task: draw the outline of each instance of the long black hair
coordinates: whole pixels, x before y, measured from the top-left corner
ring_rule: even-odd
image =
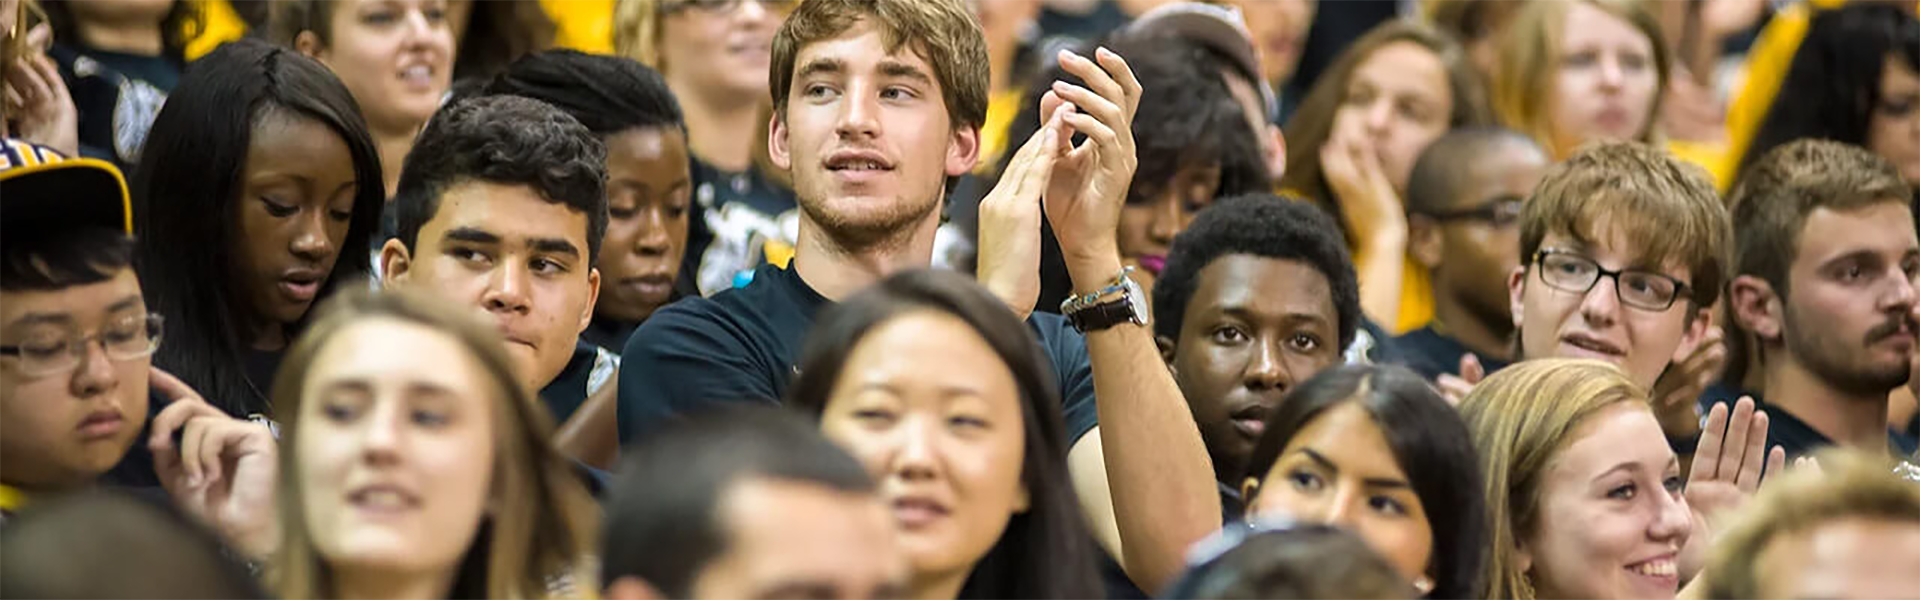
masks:
[[[1778,94],[1740,163],[1741,174],[1773,148],[1801,138],[1826,139],[1866,147],[1872,114],[1882,101],[1880,84],[1890,56],[1909,69],[1920,73],[1920,20],[1899,5],[1861,2],[1815,13],[1811,20],[1805,37],[1794,55]]]
[[[1480,465],[1470,433],[1460,415],[1420,375],[1399,366],[1350,365],[1325,370],[1288,394],[1267,420],[1265,432],[1249,460],[1247,478],[1264,479],[1292,437],[1327,410],[1351,402],[1363,407],[1380,429],[1398,465],[1405,472],[1429,522],[1433,543],[1429,572],[1435,583],[1430,598],[1481,598],[1488,545],[1488,519]]]
[[[878,327],[911,312],[934,311],[960,319],[983,338],[1011,372],[1020,392],[1026,447],[1020,473],[1031,498],[1030,510],[1012,517],[1000,539],[975,566],[960,594],[960,598],[1091,598],[1103,595],[1095,568],[1092,539],[1084,523],[1074,491],[1068,484],[1067,447],[1055,378],[1044,352],[1028,328],[999,301],[970,280],[951,272],[922,270],[893,275],[854,297],[827,310],[808,335],[798,374],[788,394],[787,403],[817,418],[824,412],[830,394],[857,344]]]
[[[342,83],[321,64],[294,51],[255,40],[241,40],[224,45],[191,65],[155,120],[134,181],[133,200],[139,243],[136,264],[150,309],[165,316],[173,330],[189,334],[167,336],[153,359],[155,364],[181,378],[216,406],[236,416],[268,411],[268,381],[250,382],[242,368],[245,343],[241,323],[257,312],[235,288],[239,280],[231,271],[230,252],[239,233],[233,206],[239,199],[254,124],[267,113],[280,111],[319,122],[340,136],[349,150],[358,184],[345,242],[321,293],[322,299],[341,285],[363,285],[370,266],[369,239],[378,226],[385,194],[378,156],[356,102]]]

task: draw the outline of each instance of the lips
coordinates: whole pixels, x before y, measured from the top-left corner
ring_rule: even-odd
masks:
[[[671,293],[675,278],[671,272],[660,272],[622,279],[617,284],[628,293],[649,302],[660,302],[665,300]]]
[[[823,166],[829,171],[834,173],[844,180],[855,183],[868,181],[884,173],[892,171],[895,167],[894,163],[883,154],[873,150],[854,149],[832,152],[823,162]]]
[[[410,62],[402,67],[395,73],[396,78],[404,85],[414,91],[424,92],[429,91],[436,91],[435,76],[438,70],[431,62],[426,61]]]
[[[1624,567],[1628,572],[1646,580],[1652,585],[1666,589],[1676,589],[1678,585],[1677,565],[1674,554],[1669,553],[1650,559],[1630,564]]]
[[[1563,335],[1560,342],[1577,357],[1587,357],[1613,361],[1623,358],[1625,354],[1624,348],[1619,345],[1595,336],[1579,333]]]
[[[318,269],[310,267],[294,267],[283,271],[278,282],[278,286],[283,295],[292,302],[305,303],[312,302],[317,295],[321,283],[325,280],[326,274]]]
[[[1230,418],[1235,428],[1245,437],[1252,440],[1258,440],[1264,432],[1269,408],[1263,404],[1256,404],[1242,408],[1230,414]]]
[[[76,430],[87,440],[94,440],[112,437],[121,432],[125,426],[125,419],[118,411],[109,409],[100,409],[88,413],[77,426]]]
[[[952,511],[944,504],[927,496],[910,495],[897,498],[890,505],[891,511],[902,528],[910,531],[929,527],[949,516]]]
[[[1165,267],[1166,259],[1164,255],[1147,255],[1141,256],[1136,259],[1142,269],[1157,276],[1163,271]]]
[[[356,487],[347,494],[347,504],[360,513],[378,517],[392,517],[418,509],[422,503],[418,495],[402,486],[383,483]]]

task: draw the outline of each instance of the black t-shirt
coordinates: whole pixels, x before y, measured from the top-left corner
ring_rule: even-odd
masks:
[[[1768,405],[1759,395],[1716,383],[1704,391],[1700,404],[1703,414],[1714,404],[1735,402],[1742,395],[1753,397],[1757,410],[1765,410],[1769,418],[1767,447],[1782,446],[1789,460],[1813,453],[1821,449],[1835,445],[1832,440],[1786,410]],[[1913,437],[1890,427],[1888,433],[1888,448],[1896,455],[1902,457],[1913,456],[1919,443]]]
[[[1486,373],[1490,374],[1506,367],[1510,363],[1471,350],[1455,339],[1442,334],[1429,325],[1409,332],[1393,340],[1396,349],[1407,366],[1429,380],[1433,380],[1442,374],[1458,375],[1458,369],[1461,358],[1469,353],[1473,354],[1484,368]]]
[[[729,402],[780,402],[784,397],[798,361],[804,338],[819,312],[831,302],[812,289],[793,270],[764,265],[755,270],[751,284],[708,298],[688,298],[656,311],[626,343],[619,380],[618,430],[623,446],[682,413]],[[1092,372],[1083,337],[1058,315],[1035,312],[1028,320],[1059,379],[1069,446],[1094,427],[1096,422]]]
[[[137,164],[147,133],[165,100],[181,76],[181,66],[165,57],[135,55],[56,43],[48,52],[57,64],[77,109],[79,120],[78,138],[84,155],[111,160],[131,176],[132,168]]]
[[[743,172],[728,172],[709,165],[695,157],[691,161],[691,179],[694,186],[686,249],[677,288],[708,296],[733,288],[736,276],[767,263],[766,248],[769,244],[791,248],[798,221],[797,205],[793,193],[753,168]]]
[[[600,347],[616,353],[622,350],[626,341],[638,327],[638,323],[629,323],[616,321],[607,318],[596,316],[585,330],[580,334],[580,341]]]
[[[539,396],[550,412],[556,425],[564,423],[585,401],[593,392],[602,388],[620,364],[618,355],[582,340],[576,342],[573,354],[568,363],[559,375],[539,392]]]

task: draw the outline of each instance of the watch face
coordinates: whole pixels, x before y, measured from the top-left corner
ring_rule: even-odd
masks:
[[[1130,276],[1123,279],[1132,320],[1136,325],[1146,325],[1149,320],[1149,311],[1148,300],[1143,290]]]

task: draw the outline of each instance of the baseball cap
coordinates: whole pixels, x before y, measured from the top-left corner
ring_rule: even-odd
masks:
[[[6,233],[93,226],[133,234],[132,217],[129,194],[122,172],[110,162],[89,158],[71,158],[44,146],[9,138],[0,143],[0,225]]]
[[[1272,87],[1263,79],[1259,59],[1251,35],[1237,9],[1198,2],[1174,2],[1157,7],[1137,17],[1124,31],[1125,35],[1148,36],[1174,36],[1202,46],[1227,58],[1235,70],[1258,89],[1270,121],[1278,106]]]

